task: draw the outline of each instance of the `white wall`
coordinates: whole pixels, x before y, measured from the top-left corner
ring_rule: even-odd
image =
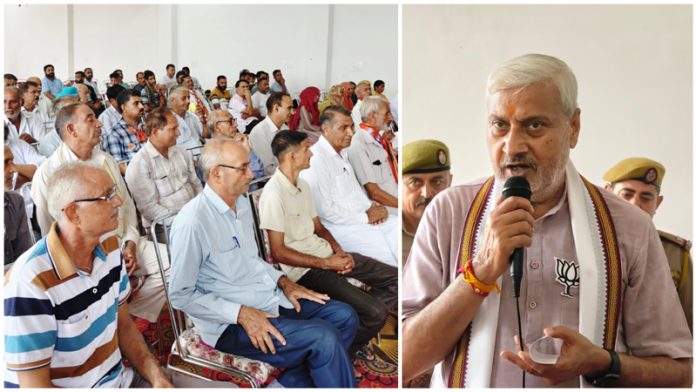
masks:
[[[5,72],[13,73],[21,79],[34,75],[43,76],[42,67],[49,62],[55,64],[57,76],[63,80],[73,78],[73,70],[91,66],[97,79],[108,80],[108,74],[117,68],[123,69],[127,81],[135,80],[135,72],[150,68],[160,78],[167,63],[174,63],[179,68],[187,64],[206,89],[214,87],[217,75],[224,74],[228,77],[228,85],[233,85],[241,68],[247,68],[253,71],[281,69],[292,93],[297,94],[305,87],[313,85],[323,89],[346,80],[379,79],[386,80],[388,96],[398,92],[397,43],[398,31],[397,6],[343,5],[68,5],[50,6],[33,4],[28,6],[5,5]],[[68,21],[72,11],[72,32],[73,51],[69,50],[70,39]],[[24,34],[27,25],[32,26],[31,34]]]
[[[413,6],[405,5],[403,11],[403,38],[404,108],[402,118],[404,143],[421,138],[437,138],[446,142],[451,149],[455,184],[490,174],[491,170],[485,142],[486,125],[485,86],[487,75],[497,64],[521,54],[533,52],[553,55],[567,62],[574,71],[578,80],[582,125],[579,144],[570,154],[579,171],[596,184],[603,184],[602,174],[621,159],[631,156],[647,156],[664,163],[667,172],[663,184],[664,202],[655,216],[655,226],[693,240],[692,225],[692,151],[693,109],[692,86],[692,7],[688,5],[672,6],[571,6],[567,5],[515,6]]]

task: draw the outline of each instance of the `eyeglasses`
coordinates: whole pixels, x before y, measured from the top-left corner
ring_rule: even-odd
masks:
[[[115,198],[118,193],[117,185],[113,185],[115,186],[111,189],[107,195],[99,196],[100,197],[81,199],[75,200],[69,203],[68,205],[75,203],[84,202],[88,202],[103,201],[110,202]],[[67,206],[60,210],[64,211]]]
[[[239,167],[231,166],[230,165],[218,164],[217,166],[233,169],[245,173],[249,170],[251,170],[250,165],[250,163],[245,163]]]
[[[231,118],[227,120],[221,120],[216,122],[216,124],[219,123],[229,123],[227,124],[231,125],[237,122],[236,121],[234,118]]]

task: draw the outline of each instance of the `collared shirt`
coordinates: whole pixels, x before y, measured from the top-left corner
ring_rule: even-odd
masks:
[[[133,157],[141,148],[141,141],[140,141],[137,133],[138,131],[142,132],[143,125],[142,120],[139,119],[135,129],[131,126],[122,118],[120,121],[115,124],[105,139],[106,152],[110,154],[117,162],[126,161],[130,161]]]
[[[33,245],[32,237],[33,233],[29,230],[28,221],[25,205],[22,195],[15,192],[6,190],[4,193],[4,264],[7,265],[14,262],[18,257]]]
[[[361,185],[365,186],[368,183],[373,183],[379,186],[381,189],[395,197],[398,197],[398,187],[390,166],[389,157],[383,146],[371,135],[369,130],[358,128],[352,139],[350,147],[348,149],[348,158],[352,166]]]
[[[14,163],[21,164],[34,165],[38,168],[46,159],[46,157],[39,154],[36,149],[22,139],[17,138],[7,140],[6,143],[12,152],[14,159]]]
[[[37,149],[39,153],[43,156],[48,157],[55,152],[58,147],[62,142],[61,138],[56,130],[51,130],[46,134],[38,140],[38,145]]]
[[[25,133],[30,135],[37,140],[46,134],[47,132],[41,116],[25,111],[20,111],[20,125],[19,130],[11,121],[7,120],[8,130],[9,128],[8,139],[18,138],[20,135]]]
[[[122,120],[122,114],[117,111],[114,106],[108,106],[100,115],[98,119],[102,124],[102,141],[101,145],[103,150],[108,152],[108,148],[106,146],[106,139],[109,134],[113,128],[118,122]]]
[[[183,118],[177,114],[173,112],[177,120],[181,134],[177,139],[177,146],[185,150],[202,146],[200,139],[202,132],[202,126],[200,121],[197,116],[186,110]]]
[[[42,94],[48,90],[49,90],[54,97],[61,92],[64,86],[62,81],[55,76],[52,81],[45,76],[42,79]]]
[[[339,154],[323,136],[310,148],[314,155],[310,160],[310,168],[301,172],[299,176],[310,184],[317,212],[322,222],[336,225],[355,224],[368,224],[368,217],[365,211],[371,207],[372,203],[368,198],[364,190],[357,181],[354,171],[347,158],[347,150],[345,149]]]
[[[242,118],[242,114],[247,108],[248,103],[244,98],[239,95],[235,93],[229,103],[228,108],[229,112],[233,115],[237,123],[239,132],[244,133],[246,130],[246,126],[254,120],[258,118],[251,116],[246,118]]]
[[[279,130],[271,118],[268,116],[254,127],[249,135],[249,142],[254,153],[260,158],[263,163],[265,175],[272,175],[275,171],[278,165],[277,159],[273,154],[271,147],[271,143],[276,133],[280,130],[288,129],[286,124],[283,124]]]
[[[196,196],[202,189],[201,183],[196,174],[191,155],[186,153],[176,146],[169,148],[167,159],[148,140],[140,151],[136,153],[126,169],[125,178],[134,200],[141,214],[144,226],[149,227],[156,218],[175,210],[181,209],[185,204]]]
[[[254,224],[250,204],[246,196],[240,196],[236,202],[236,214],[207,184],[203,191],[183,207],[174,220],[171,232],[171,279],[169,289],[172,306],[185,312],[193,321],[207,344],[214,346],[227,325],[237,323],[237,316],[242,305],[268,312],[277,314],[279,307],[292,308],[291,304],[276,282],[283,274],[259,257],[254,232]]]
[[[137,218],[134,204],[114,158],[98,149],[93,149],[91,158],[83,162],[93,163],[106,171],[117,186],[117,192],[123,203],[119,210],[119,226],[113,233],[121,238],[122,243],[132,241],[137,244],[140,236],[137,227]],[[53,221],[48,211],[47,203],[47,181],[62,163],[80,160],[65,143],[61,143],[57,149],[36,171],[32,181],[31,195],[36,207],[36,216],[43,236],[47,234]]]
[[[358,100],[353,107],[351,114],[352,119],[354,123],[354,127],[356,131],[360,130],[359,126],[362,122],[362,119],[360,111],[363,102],[362,100]]]
[[[334,254],[331,246],[326,240],[316,235],[314,231],[314,219],[317,215],[313,201],[310,186],[303,180],[298,178],[296,187],[281,171],[277,170],[265,186],[262,193],[259,206],[260,216],[260,228],[284,233],[284,245],[301,253],[321,258],[326,258]],[[280,263],[281,267],[291,280],[298,281],[310,268],[298,267]]]
[[[111,237],[95,248],[92,271],[88,274],[78,270],[61,241],[54,224],[49,233],[19,258],[12,268],[5,287],[5,315],[4,319],[6,376],[6,384],[19,384],[15,371],[36,369],[48,365],[50,369],[51,382],[58,387],[86,388],[93,387],[115,388],[127,386],[130,382],[121,362],[121,353],[118,345],[117,324],[119,306],[126,301],[130,293],[129,281],[116,238]]]
[[[266,117],[268,113],[268,110],[266,106],[266,102],[270,96],[270,91],[264,94],[257,90],[252,96],[252,101],[254,108],[259,109],[261,116]]]
[[[610,211],[617,235],[623,288],[621,321],[618,338],[635,356],[653,356],[660,355],[676,358],[691,358],[692,340],[672,282],[658,236],[649,216],[608,192],[599,189]],[[567,199],[565,194],[556,206],[542,217],[535,221],[532,245],[526,249],[526,259],[520,298],[520,309],[525,341],[530,343],[543,336],[543,328],[556,325],[565,325],[577,331],[579,315],[579,287],[571,288],[570,293],[574,298],[561,295],[566,287],[557,281],[556,263],[560,260],[571,261],[581,267],[583,262],[577,259],[572,231]],[[403,319],[411,318],[441,294],[457,276],[459,250],[467,211],[483,180],[450,188],[437,195],[427,208],[417,230],[411,253],[404,272],[404,287],[410,287],[403,294]],[[516,351],[512,337],[517,334],[515,305],[511,295],[502,295],[498,323],[495,344],[493,352]],[[514,365],[494,354],[490,387],[519,387],[521,383],[520,370]],[[436,366],[430,386],[446,386],[454,357],[452,351]],[[526,385],[534,388],[546,386],[542,379],[527,374]],[[511,292],[511,279],[508,273],[502,275],[502,294]],[[579,387],[578,379],[574,378],[556,386],[561,387]]]

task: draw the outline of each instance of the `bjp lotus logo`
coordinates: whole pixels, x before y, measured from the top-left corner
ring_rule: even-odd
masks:
[[[570,292],[571,288],[579,286],[579,266],[573,261],[569,261],[555,257],[556,267],[556,281],[565,287],[561,295],[570,298],[575,298]]]

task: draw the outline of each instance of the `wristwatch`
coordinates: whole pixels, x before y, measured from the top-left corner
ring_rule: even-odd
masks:
[[[619,357],[617,353],[614,350],[604,349],[609,353],[611,358],[611,362],[607,372],[602,375],[593,378],[586,376],[584,376],[586,380],[596,387],[609,387],[614,386],[619,379],[621,374],[621,365]]]

